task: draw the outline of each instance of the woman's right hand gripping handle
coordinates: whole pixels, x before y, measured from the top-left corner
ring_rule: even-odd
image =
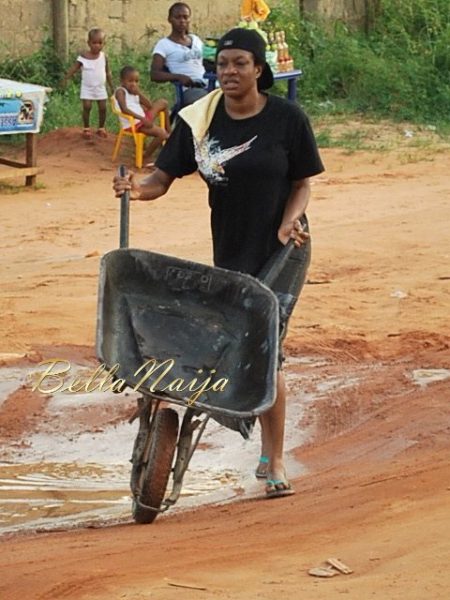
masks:
[[[125,175],[116,174],[113,180],[113,187],[116,197],[121,197],[124,192],[129,191],[130,193],[130,200],[135,200],[139,199],[140,195],[140,188],[139,184],[135,181],[135,174],[131,171],[127,171]]]
[[[175,178],[176,177],[172,176],[157,168],[154,172],[147,177],[143,179],[137,184],[134,173],[130,171],[124,176],[116,175],[113,180],[113,187],[116,197],[120,197],[125,191],[130,191],[130,200],[143,200],[145,201],[157,199],[166,193]]]

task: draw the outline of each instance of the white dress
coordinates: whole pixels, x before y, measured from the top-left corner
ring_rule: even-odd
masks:
[[[134,113],[142,115],[142,118],[145,118],[145,112],[140,102],[139,95],[130,94],[124,87],[120,87],[116,89],[124,90],[125,96],[125,103],[128,109]],[[130,128],[130,121],[127,119],[120,116],[120,120],[122,128],[126,129]],[[121,112],[121,108],[114,93],[114,102],[117,110]],[[133,120],[136,121],[136,119]]]
[[[81,80],[81,85],[80,98],[88,100],[107,100],[106,81],[106,59],[104,53],[100,52],[97,59],[89,59],[79,55],[76,60],[82,65],[81,69],[82,73]]]

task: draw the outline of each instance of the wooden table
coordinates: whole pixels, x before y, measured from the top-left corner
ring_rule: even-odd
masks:
[[[0,180],[11,179],[20,176],[25,176],[25,182],[26,186],[34,185],[36,181],[36,174],[43,172],[42,168],[37,167],[36,134],[32,133],[26,133],[25,154],[25,162],[19,162],[0,157],[0,165],[5,165],[10,168],[5,169],[0,167]]]
[[[36,135],[40,130],[44,112],[44,105],[47,99],[47,94],[51,92],[51,88],[7,79],[0,78],[0,143],[2,135],[9,135],[20,134],[25,135],[25,162],[18,161],[0,157],[0,180],[18,177],[25,177],[25,182],[28,187],[35,184],[37,174],[43,171],[37,165],[37,152]]]

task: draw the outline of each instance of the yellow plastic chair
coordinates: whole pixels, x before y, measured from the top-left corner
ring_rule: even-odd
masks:
[[[120,128],[119,132],[117,136],[112,156],[112,160],[115,161],[119,152],[123,137],[131,137],[134,139],[135,147],[135,166],[140,169],[142,168],[143,164],[144,144],[146,135],[135,130],[136,119],[133,117],[122,112],[117,108],[114,99],[114,95],[110,98],[112,111],[119,118]],[[127,119],[129,122],[131,131],[126,131],[120,122],[120,117]],[[165,128],[165,114],[162,110],[159,114],[159,119],[160,127]]]

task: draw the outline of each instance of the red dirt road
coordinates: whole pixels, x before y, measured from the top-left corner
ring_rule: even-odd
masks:
[[[93,599],[233,599],[402,600],[447,599],[450,586],[450,465],[450,380],[432,381],[433,369],[450,369],[450,202],[449,148],[428,149],[405,140],[395,151],[346,153],[338,149],[322,151],[327,172],[315,179],[309,214],[313,236],[314,257],[308,280],[291,324],[286,350],[292,356],[314,356],[327,361],[325,368],[303,385],[305,393],[317,385],[325,372],[329,378],[358,370],[358,382],[326,390],[308,405],[301,427],[309,427],[313,438],[294,452],[307,473],[293,482],[297,495],[273,501],[243,497],[238,501],[165,516],[149,526],[122,525],[0,538],[0,598],[7,600]],[[111,139],[83,142],[76,130],[61,130],[39,140],[39,161],[46,170],[39,180],[45,186],[35,191],[0,191],[2,204],[0,361],[8,365],[37,363],[43,355],[87,361],[93,356],[99,256],[118,245],[118,203],[111,194]],[[132,205],[132,245],[203,262],[211,260],[206,192],[198,176],[192,176],[175,184],[165,200]],[[38,430],[46,409],[45,399],[24,387],[0,403],[0,441],[3,448],[19,448],[25,435]],[[352,568],[354,573],[326,579],[312,578],[307,571],[330,557],[338,557]],[[303,367],[295,362],[289,372],[292,390]],[[102,426],[102,415],[95,414],[96,426]]]

